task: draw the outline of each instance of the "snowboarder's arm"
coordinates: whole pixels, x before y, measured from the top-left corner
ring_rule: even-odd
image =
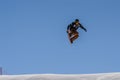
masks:
[[[81,23],[80,26],[86,33],[87,31],[87,30],[86,27],[85,29]]]
[[[67,32],[66,30],[67,34],[70,29],[70,25],[67,26]]]
[[[68,25],[67,28],[68,31],[70,29],[70,25]]]

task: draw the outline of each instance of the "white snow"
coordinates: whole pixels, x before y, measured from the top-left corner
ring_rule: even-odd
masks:
[[[102,74],[98,73],[100,74],[32,74],[18,75],[0,75],[0,80],[120,80],[120,73],[100,73]]]

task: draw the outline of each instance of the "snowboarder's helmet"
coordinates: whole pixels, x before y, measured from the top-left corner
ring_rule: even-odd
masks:
[[[79,22],[79,19],[75,19],[75,22]]]

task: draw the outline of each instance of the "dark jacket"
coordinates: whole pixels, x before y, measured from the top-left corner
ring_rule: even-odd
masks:
[[[79,23],[77,26],[75,22],[72,22],[72,24],[68,25],[67,30],[75,30],[76,31],[79,27],[84,30],[87,31],[82,25],[82,24]]]

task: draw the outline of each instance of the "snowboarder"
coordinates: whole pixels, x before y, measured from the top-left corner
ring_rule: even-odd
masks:
[[[81,23],[80,24],[79,19],[75,19],[75,21],[68,25],[67,29],[68,37],[71,43],[73,43],[73,41],[79,37],[79,32],[78,34],[77,30],[79,27],[82,28],[86,33],[87,31],[87,29],[83,27]]]

